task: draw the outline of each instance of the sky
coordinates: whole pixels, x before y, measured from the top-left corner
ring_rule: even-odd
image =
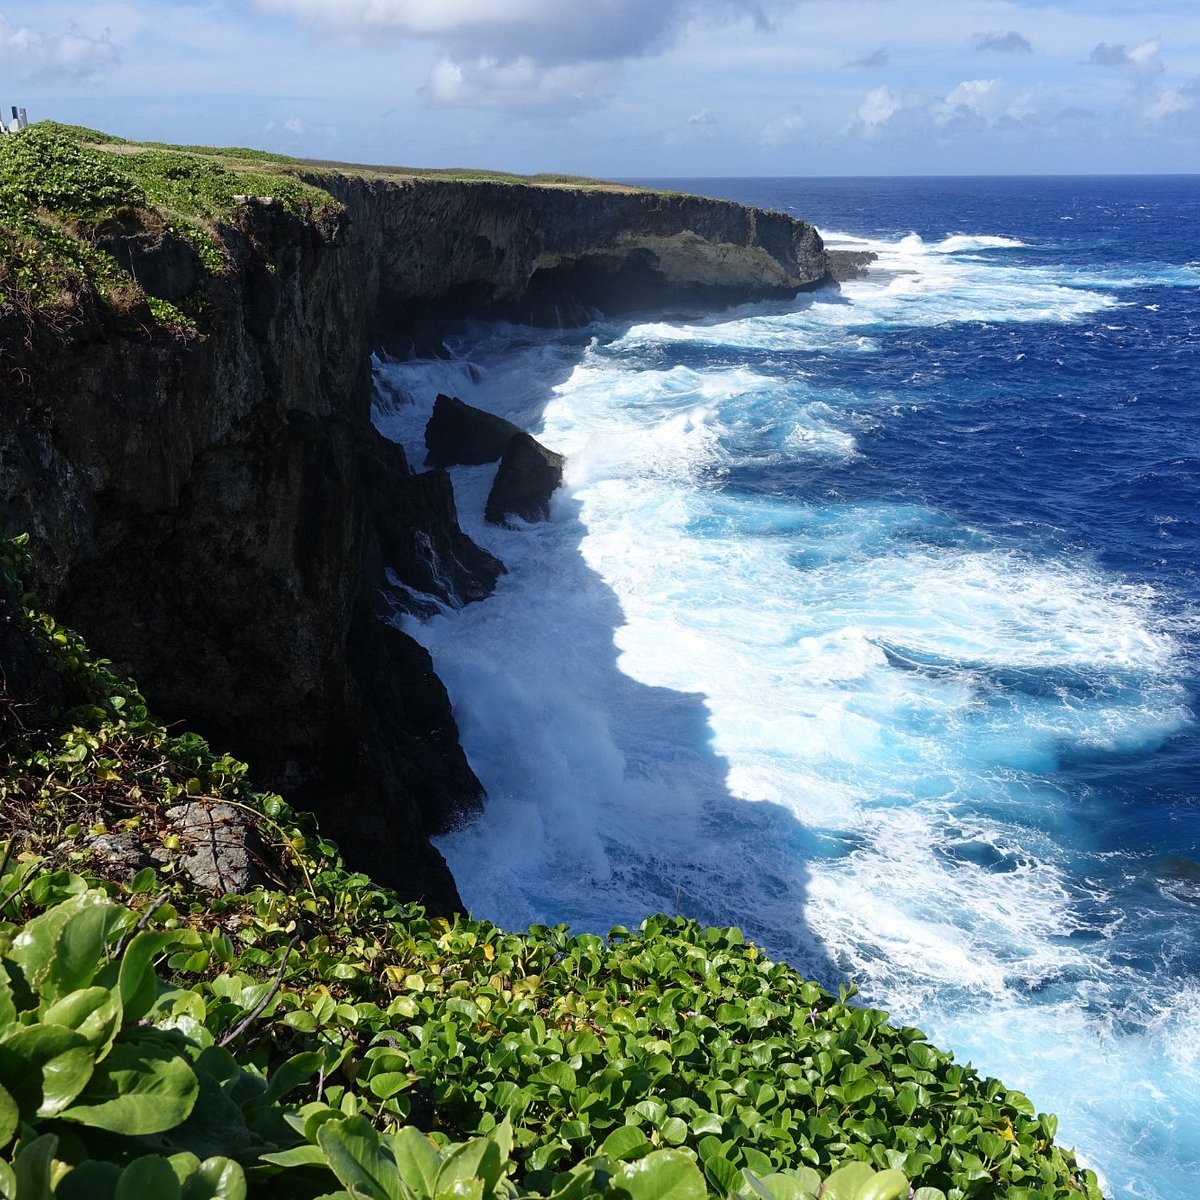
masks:
[[[252,146],[315,158],[434,167],[473,166],[522,172],[553,171],[608,177],[1145,173],[1200,171],[1200,0],[393,0],[33,0],[9,5],[0,0],[0,106],[26,106],[30,119],[56,118],[139,140]]]

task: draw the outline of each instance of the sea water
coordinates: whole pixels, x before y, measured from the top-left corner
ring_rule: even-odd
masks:
[[[816,223],[830,244],[878,253],[869,276],[832,290],[688,321],[606,322],[564,332],[495,325],[461,330],[450,360],[381,365],[377,424],[423,462],[422,428],[439,389],[511,418],[568,458],[550,522],[508,530],[482,523],[491,466],[453,472],[464,528],[509,566],[492,599],[410,624],[448,686],[469,758],[490,796],[483,816],[440,842],[472,912],[511,927],[562,921],[597,932],[660,910],[742,928],[775,955],[828,984],[853,980],[864,997],[1060,1116],[1060,1137],[1099,1171],[1113,1199],[1194,1200],[1200,1192],[1200,756],[1196,717],[1200,628],[1200,181],[1196,178],[654,181],[788,211]]]

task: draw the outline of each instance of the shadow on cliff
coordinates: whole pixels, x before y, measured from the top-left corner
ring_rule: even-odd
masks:
[[[663,910],[714,925],[737,925],[759,944],[813,978],[832,983],[840,974],[805,921],[809,874],[806,863],[824,853],[819,838],[782,805],[741,800],[729,789],[730,762],[716,751],[706,696],[638,682],[621,667],[617,632],[628,623],[619,598],[584,558],[580,502],[560,491],[550,523],[503,530],[484,524],[481,513],[495,467],[453,469],[462,528],[509,567],[491,599],[406,626],[431,652],[437,672],[448,687],[468,759],[489,794],[483,814],[440,841],[469,909],[508,928],[561,921],[598,933]],[[545,352],[514,356],[515,373],[504,379],[503,365],[484,373],[467,361],[398,364],[381,368],[375,420],[382,432],[405,443],[415,464],[425,415],[438,389],[537,429],[547,401],[583,358],[586,337],[553,338],[530,331],[527,341]],[[491,362],[500,343],[492,333]],[[514,344],[527,335],[514,326]]]

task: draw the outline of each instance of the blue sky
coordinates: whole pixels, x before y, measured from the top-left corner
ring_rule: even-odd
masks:
[[[564,171],[607,176],[1200,172],[1200,0],[565,0],[28,0],[0,8],[0,103],[139,139],[259,146],[317,158],[432,166],[476,165],[517,171]]]

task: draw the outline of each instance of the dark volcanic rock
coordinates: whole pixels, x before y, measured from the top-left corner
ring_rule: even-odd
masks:
[[[278,202],[248,197],[216,231],[230,260],[228,272],[205,274],[192,246],[153,214],[123,211],[90,232],[152,295],[171,301],[194,295],[201,317],[193,336],[176,338],[83,292],[66,320],[35,320],[0,304],[0,522],[7,533],[29,531],[36,572],[31,584],[55,614],[138,682],[159,716],[198,731],[250,761],[255,781],[316,812],[351,864],[440,912],[460,906],[453,880],[427,836],[476,809],[482,791],[461,752],[450,706],[421,648],[379,614],[485,596],[502,567],[461,533],[445,473],[414,475],[399,448],[383,442],[370,425],[372,349],[391,345],[397,354],[437,345],[443,318],[479,313],[545,321],[577,318],[589,312],[718,305],[793,293],[829,280],[829,260],[815,229],[785,216],[695,197],[444,180],[401,181],[330,174],[310,177],[345,205],[304,220]],[[544,516],[562,461],[511,429],[488,518]],[[39,678],[18,637],[0,627],[0,653],[23,694],[45,701],[55,682]],[[0,728],[20,720],[20,708],[8,704]]]
[[[869,264],[877,259],[877,254],[872,251],[827,250],[826,254],[829,262],[829,272],[832,279],[841,282],[864,277],[868,274]]]
[[[426,465],[432,467],[446,467],[456,465],[477,465],[498,461],[512,436],[519,431],[518,427],[498,416],[467,404],[458,398],[438,394],[425,431]]]
[[[528,433],[518,432],[510,440],[503,454],[485,509],[486,520],[493,524],[504,524],[508,517],[514,516],[530,522],[545,520],[549,515],[550,497],[562,481],[565,458],[543,446]]]
[[[93,228],[91,236],[97,246],[113,255],[119,265],[133,276],[148,295],[174,304],[195,292],[203,280],[203,268],[196,250],[190,240],[169,230],[157,215],[126,206],[117,210]]]
[[[394,585],[389,592],[395,607],[422,616],[431,616],[442,606],[455,607],[490,596],[498,577],[506,571],[502,563],[464,534],[459,524],[452,482],[445,470],[409,473],[402,448],[375,434],[366,461],[366,490],[379,542],[379,561],[373,567],[374,576],[389,579]]]

